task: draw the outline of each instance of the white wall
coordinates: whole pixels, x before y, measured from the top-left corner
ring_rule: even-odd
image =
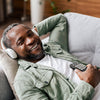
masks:
[[[41,21],[43,20],[44,10],[44,6],[45,0],[31,0],[30,4],[31,2],[30,6],[31,4],[31,22],[32,24],[36,24]]]
[[[7,15],[11,14],[12,12],[12,0],[6,0],[7,11]]]

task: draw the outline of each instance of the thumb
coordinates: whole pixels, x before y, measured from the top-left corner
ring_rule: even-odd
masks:
[[[82,73],[79,69],[75,69],[75,71],[79,78],[81,79],[81,75]]]
[[[75,69],[75,71],[77,74],[81,72],[79,69]]]

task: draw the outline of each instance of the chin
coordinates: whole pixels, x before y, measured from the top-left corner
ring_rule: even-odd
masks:
[[[43,58],[45,54],[43,50],[41,52],[36,55],[35,54],[35,59],[38,60],[42,58],[42,56]]]
[[[40,53],[36,54],[32,54],[28,55],[22,59],[29,61],[37,61],[41,59],[45,56],[45,54],[44,50],[41,50]]]

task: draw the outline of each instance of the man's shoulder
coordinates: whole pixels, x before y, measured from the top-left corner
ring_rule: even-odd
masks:
[[[35,63],[27,61],[20,59],[18,60],[19,68],[19,69],[24,71],[25,70],[31,67],[32,65],[34,68],[35,64]]]
[[[19,67],[15,77],[14,81],[24,80],[28,79],[26,78],[29,77],[29,74],[26,69],[29,65],[30,64],[23,60],[18,60],[18,63]]]
[[[26,78],[28,74],[23,68],[19,67],[14,80],[15,81],[26,79]]]

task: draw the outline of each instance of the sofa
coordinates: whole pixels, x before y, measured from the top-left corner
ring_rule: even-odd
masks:
[[[100,66],[100,33],[100,18],[98,18],[90,16],[77,13],[69,12],[70,13],[65,13],[64,15],[68,21],[68,40],[69,52],[73,55],[80,59],[82,61],[88,64],[90,63],[91,64],[98,66]],[[16,74],[18,67],[17,61],[12,59],[6,54],[4,50],[0,50],[0,100],[14,100],[14,99],[18,100],[18,98],[15,92],[13,85],[14,78]],[[100,100],[96,97],[99,96],[100,91],[97,88],[93,100]],[[43,43],[48,41],[48,37],[47,37],[41,41],[43,41]]]

